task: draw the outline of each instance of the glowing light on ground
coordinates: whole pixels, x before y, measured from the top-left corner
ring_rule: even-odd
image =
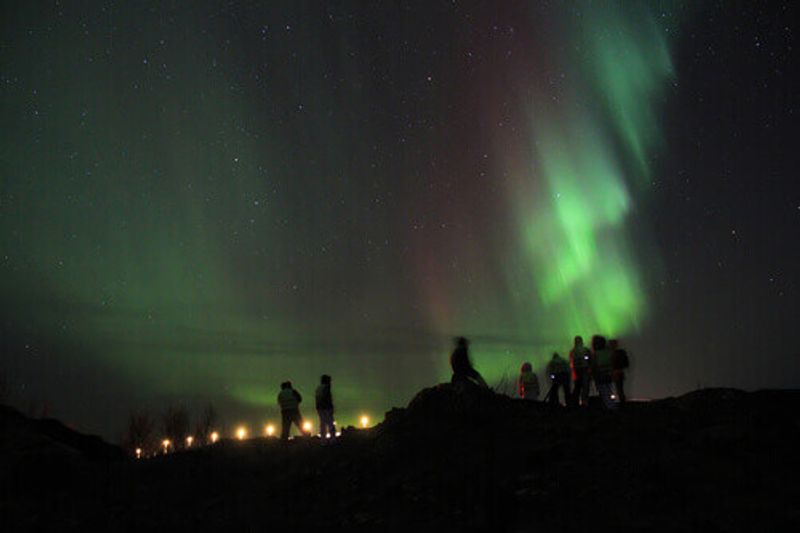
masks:
[[[265,435],[269,437],[274,436],[275,432],[275,426],[271,424],[267,424],[265,428]]]
[[[312,423],[309,421],[305,421],[302,426],[304,432],[310,433],[312,431],[313,427]]]
[[[219,433],[215,431],[210,434],[210,441],[212,444],[215,443],[219,440]]]
[[[162,444],[163,451],[164,453],[168,453],[169,449],[170,448],[172,444],[171,440],[167,439],[163,439],[161,444]]]
[[[360,418],[360,424],[362,428],[366,428],[369,426],[370,420],[368,416],[363,414]]]
[[[185,440],[186,440],[186,447],[188,448],[192,446],[194,439],[192,436],[187,436]]]
[[[236,431],[236,438],[239,440],[244,440],[247,436],[247,428],[243,426],[240,426]]]
[[[135,451],[135,455],[137,459],[140,459],[142,456],[142,449],[140,448],[136,448]]]

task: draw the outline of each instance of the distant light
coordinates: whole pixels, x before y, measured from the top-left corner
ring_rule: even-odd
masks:
[[[616,400],[617,398],[615,394],[611,394],[610,397],[611,400]]]
[[[313,427],[311,422],[309,421],[305,421],[303,424],[303,431],[309,433],[311,432]]]
[[[137,447],[135,450],[135,455],[137,459],[140,459],[142,455],[142,449]]]
[[[164,449],[164,453],[167,453],[169,448],[172,444],[170,440],[169,439],[165,439],[162,441],[162,445]]]
[[[367,428],[369,425],[370,420],[368,416],[363,414],[360,418],[360,423],[362,427],[363,428]]]
[[[239,440],[244,440],[247,436],[247,430],[244,426],[240,426],[236,431],[236,435]]]
[[[338,437],[341,436],[342,432],[341,434],[341,431],[338,431],[334,434]]]
[[[271,424],[268,424],[265,428],[265,434],[269,437],[273,436],[275,432],[275,426]]]
[[[219,439],[219,433],[215,431],[210,434],[210,439],[212,443],[216,443]]]
[[[194,438],[191,436],[187,436],[186,439],[186,445],[187,447],[191,447],[193,443]]]

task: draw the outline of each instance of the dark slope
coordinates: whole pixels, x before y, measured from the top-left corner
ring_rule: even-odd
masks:
[[[558,409],[490,394],[456,394],[448,384],[422,391],[405,409],[392,410],[383,424],[368,431],[348,431],[335,446],[321,447],[318,441],[299,439],[285,446],[276,441],[223,442],[215,446],[145,461],[91,463],[64,483],[50,485],[45,475],[36,496],[28,490],[4,490],[0,511],[7,525],[19,528],[133,530],[154,529],[263,531],[289,527],[293,530],[426,531],[582,531],[615,528],[620,531],[738,531],[796,529],[800,522],[800,490],[795,480],[800,463],[795,447],[800,435],[800,393],[792,391],[743,392],[729,389],[702,390],[675,398],[628,406],[621,412]]]
[[[107,443],[97,436],[83,434],[68,428],[56,419],[32,419],[27,417],[11,407],[0,405],[0,451],[5,459],[7,454],[26,453],[34,454],[62,454],[77,457],[88,460],[122,460],[125,456],[120,448]]]

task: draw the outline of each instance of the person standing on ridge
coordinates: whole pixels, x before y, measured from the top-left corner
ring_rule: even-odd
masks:
[[[287,442],[292,424],[293,422],[304,435],[309,435],[303,430],[302,423],[302,417],[299,410],[299,404],[303,401],[299,392],[293,389],[291,381],[286,381],[281,384],[281,388],[277,400],[281,410],[282,420],[281,440]]]
[[[452,384],[460,387],[467,386],[476,386],[488,389],[489,387],[479,372],[473,366],[470,360],[468,351],[469,341],[463,337],[457,337],[455,340],[456,346],[450,357],[450,362],[453,373],[451,380]]]
[[[319,417],[319,429],[321,438],[335,438],[336,434],[336,429],[334,423],[334,409],[331,388],[331,376],[327,375],[321,375],[320,383],[315,392],[316,409]]]
[[[598,335],[594,335],[592,339],[592,352],[593,350],[591,373],[604,407],[607,409],[612,409],[616,408],[616,404],[611,398],[612,370],[611,358],[612,352],[607,346],[605,337]]]
[[[531,363],[527,362],[524,362],[521,367],[517,383],[518,394],[520,398],[531,400],[538,400],[540,392],[540,387],[537,375],[533,372]]]
[[[629,366],[629,359],[626,350],[619,348],[618,340],[614,339],[609,341],[609,345],[611,352],[612,381],[614,384],[618,403],[623,405],[626,401],[626,397],[624,389],[625,371]]]
[[[584,406],[588,404],[589,388],[590,351],[585,347],[581,336],[574,337],[574,345],[569,355],[569,360],[572,371],[572,377],[574,381],[574,385],[571,397],[571,404],[577,406],[579,403]]]
[[[556,352],[554,352],[551,360],[546,367],[546,371],[552,383],[551,387],[545,399],[550,404],[558,405],[559,403],[559,388],[564,388],[564,401],[566,405],[570,405],[570,369],[568,363]]]

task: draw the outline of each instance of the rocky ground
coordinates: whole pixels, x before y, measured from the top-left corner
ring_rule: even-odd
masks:
[[[0,525],[3,530],[89,531],[144,530],[289,531],[594,531],[794,531],[800,527],[800,489],[795,478],[800,470],[800,391],[763,391],[750,393],[729,389],[710,389],[658,401],[630,404],[618,412],[558,408],[487,393],[457,393],[447,384],[421,391],[406,408],[391,410],[382,424],[369,430],[350,430],[333,446],[321,446],[317,439],[297,439],[284,446],[276,440],[224,441],[209,447],[139,461],[125,458],[120,450],[94,437],[81,436],[52,421],[31,420],[8,408],[0,408]]]

